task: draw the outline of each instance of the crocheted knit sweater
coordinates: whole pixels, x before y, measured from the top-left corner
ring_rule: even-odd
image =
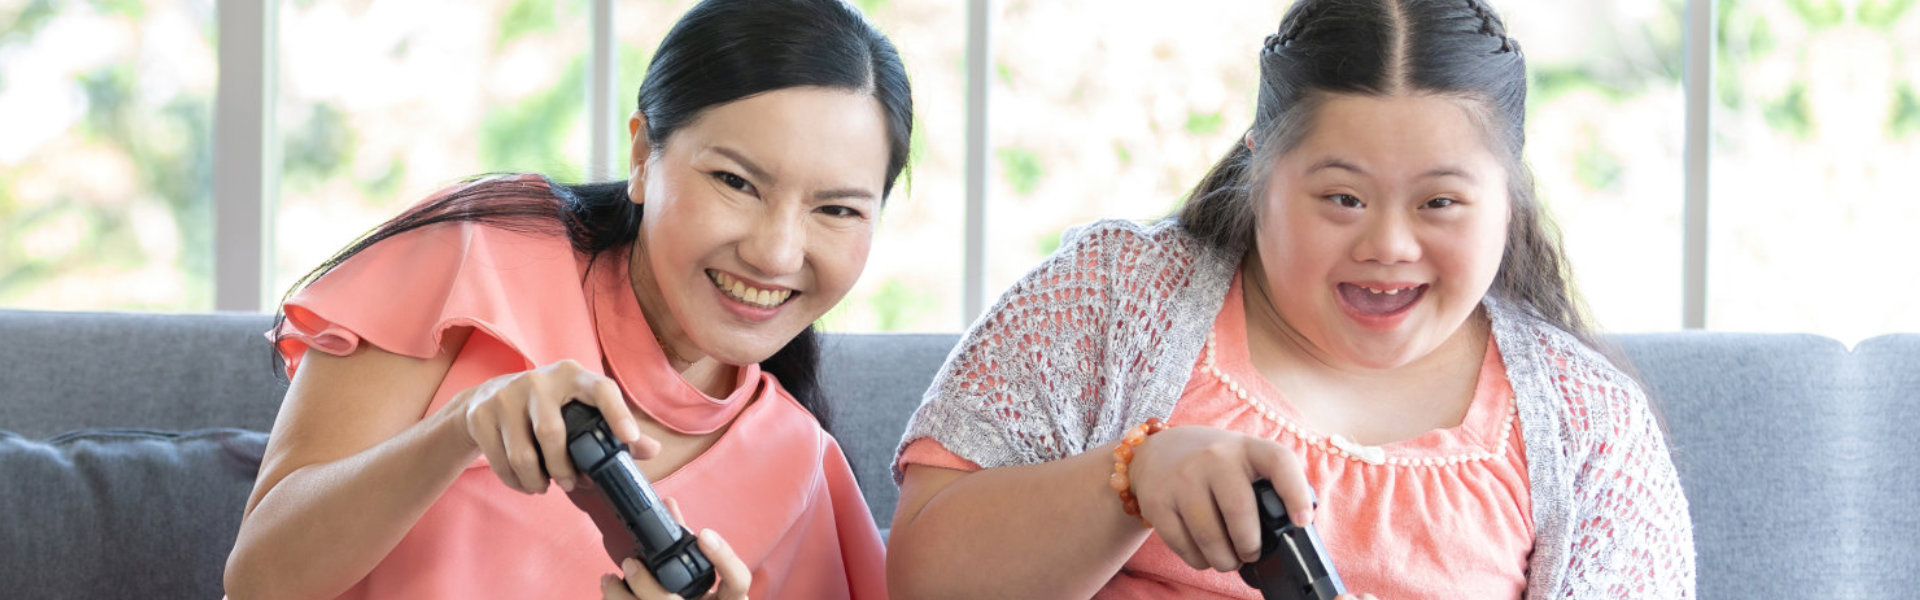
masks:
[[[1120,437],[1127,428],[1150,417],[1169,418],[1202,350],[1243,252],[1210,247],[1170,221],[1148,226],[1122,221],[1101,221],[1067,233],[1061,249],[1005,293],[954,349],[910,421],[900,447],[927,436],[983,468],[1047,462],[1072,456]],[[1528,568],[1528,598],[1693,598],[1695,562],[1690,515],[1660,427],[1638,385],[1603,356],[1570,334],[1494,297],[1483,300],[1515,395],[1527,459],[1535,537]]]

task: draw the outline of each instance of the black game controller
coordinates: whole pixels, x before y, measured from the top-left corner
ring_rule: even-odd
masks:
[[[1254,482],[1255,500],[1261,527],[1261,554],[1258,560],[1243,565],[1238,573],[1249,586],[1260,590],[1265,600],[1332,600],[1346,591],[1313,526],[1297,527],[1292,524],[1283,504],[1269,481],[1262,479]]]
[[[569,456],[576,470],[591,480],[592,486],[577,485],[568,498],[589,514],[602,533],[607,553],[617,563],[629,557],[638,558],[663,588],[684,598],[700,598],[715,582],[715,571],[710,561],[697,546],[697,538],[678,524],[631,458],[625,444],[615,438],[599,410],[575,400],[562,407]]]

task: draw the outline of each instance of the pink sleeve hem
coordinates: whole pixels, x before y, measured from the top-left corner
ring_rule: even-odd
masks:
[[[972,472],[983,470],[978,464],[962,457],[951,451],[938,441],[930,437],[925,437],[909,443],[901,453],[895,464],[897,470],[904,472],[905,467],[909,465],[920,465]]]

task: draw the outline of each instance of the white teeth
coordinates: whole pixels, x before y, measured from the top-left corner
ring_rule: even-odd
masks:
[[[748,304],[764,308],[773,308],[785,302],[792,294],[792,290],[772,290],[755,288],[747,285],[743,282],[723,272],[714,271],[712,277],[715,283],[732,298]]]
[[[1379,289],[1363,286],[1358,286],[1372,294],[1376,294],[1396,295],[1403,291],[1413,291],[1414,287],[1390,289],[1386,290]]]

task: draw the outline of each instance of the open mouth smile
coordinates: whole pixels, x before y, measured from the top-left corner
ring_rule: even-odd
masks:
[[[1381,283],[1377,282],[1347,283],[1337,283],[1337,296],[1343,311],[1363,325],[1373,329],[1389,329],[1396,325],[1424,296],[1430,285],[1417,283]]]
[[[753,286],[724,272],[708,269],[706,273],[708,277],[721,292],[731,299],[755,308],[768,309],[777,308],[799,294],[795,290],[779,288],[761,288]]]

